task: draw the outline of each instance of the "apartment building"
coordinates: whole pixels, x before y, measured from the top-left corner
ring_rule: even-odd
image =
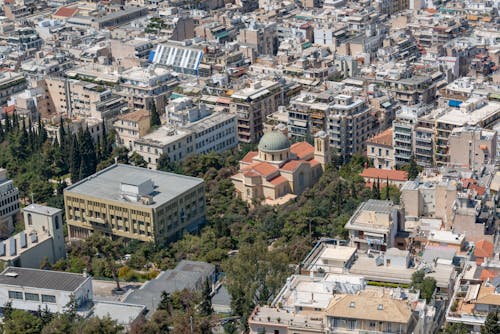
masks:
[[[371,112],[371,107],[363,100],[359,98],[355,98],[349,95],[336,95],[330,107],[329,113],[327,117],[327,132],[330,137],[330,145],[332,152],[336,152],[343,160],[348,160],[352,155],[365,153],[366,148],[366,141],[375,134],[374,125],[374,118]]]
[[[277,25],[275,22],[264,24],[253,21],[247,28],[241,29],[238,38],[240,45],[244,47],[251,48],[255,51],[257,55],[276,55],[278,49],[279,43],[277,31]]]
[[[217,152],[222,152],[237,146],[238,142],[236,130],[236,117],[232,114],[219,112],[215,112],[192,123],[179,127],[174,127],[167,125],[163,126],[139,139],[135,140],[133,150],[142,156],[148,164],[148,168],[156,169],[158,160],[162,154],[166,154],[171,162],[178,162],[183,160],[190,155],[207,153],[212,151]]]
[[[394,152],[392,143],[393,141],[393,130],[394,129],[390,128],[375,136],[370,138],[366,143],[367,146],[366,155],[369,160],[372,161],[374,167],[380,169],[393,169],[395,164],[394,163]]]
[[[451,181],[429,181],[423,182],[417,179],[405,183],[400,190],[401,192],[401,204],[405,210],[406,221],[417,221],[422,218],[432,218],[441,220],[448,228],[451,224],[453,216],[453,206],[457,196],[457,185]],[[408,223],[406,228],[411,228]]]
[[[395,238],[398,231],[402,228],[403,218],[401,217],[400,208],[391,201],[375,200],[370,199],[359,206],[353,215],[346,224],[345,228],[348,232],[351,246],[356,247],[358,250],[385,251],[395,245]]]
[[[96,231],[114,239],[121,238],[128,240],[152,241],[160,245],[177,238],[185,231],[194,231],[205,221],[205,186],[203,180],[185,176],[126,165],[115,164],[81,181],[70,186],[64,190],[65,208],[69,239],[85,239]]]
[[[118,116],[116,121],[113,124],[116,134],[116,144],[122,146],[126,147],[130,150],[132,150],[134,146],[134,142],[147,134],[151,126],[150,115],[149,111],[145,110],[138,110],[136,111]]]
[[[18,189],[14,186],[13,181],[7,178],[7,170],[0,168],[0,225],[1,229],[0,234],[3,236],[8,236],[13,229],[16,215],[20,211],[19,193]]]
[[[166,69],[152,66],[148,68],[132,68],[123,72],[121,76],[122,80],[118,89],[117,94],[125,98],[128,103],[129,108],[134,109],[141,109],[150,110],[154,102],[157,112],[162,113],[167,103],[167,101],[171,93],[178,83],[177,79],[173,77],[171,72]]]
[[[279,109],[277,107],[284,104],[283,87],[279,82],[265,80],[253,82],[249,87],[234,92],[231,96],[230,112],[237,116],[238,141],[246,143],[253,143],[258,141],[263,134],[263,124],[267,116]]]
[[[393,131],[394,162],[396,166],[402,166],[409,163],[413,154],[413,146],[415,127],[419,116],[426,114],[430,109],[429,107],[417,105],[418,106],[403,106],[397,113],[392,125]]]
[[[453,130],[458,127],[462,127],[466,125],[482,127],[483,128],[492,128],[500,118],[500,103],[485,100],[481,98],[471,98],[461,104],[459,108],[452,108],[445,111],[436,118],[435,127],[435,163],[438,165],[444,165],[449,163],[449,154],[448,150],[449,144],[449,138]]]
[[[37,204],[31,204],[23,209],[25,230],[18,233],[3,241],[0,241],[0,261],[8,266],[28,268],[39,268],[44,258],[51,264],[66,256],[66,252],[63,228],[62,210]]]
[[[203,50],[180,43],[169,43],[165,44],[158,44],[156,50],[151,52],[149,56],[150,63],[166,66],[176,72],[191,75],[198,75],[199,67],[204,54]]]
[[[464,127],[453,129],[448,140],[449,144],[448,154],[449,156],[449,166],[464,167],[471,170],[476,171],[480,170],[485,165],[495,163],[497,144],[497,135],[496,131],[486,130],[479,127],[468,126]]]
[[[49,113],[61,114],[65,114],[70,118],[93,118],[97,120],[108,120],[128,110],[126,101],[120,96],[114,94],[109,87],[102,85],[80,80],[54,77],[45,79],[45,88],[48,98],[47,104]]]
[[[327,323],[331,333],[344,333],[348,332],[363,333],[375,332],[378,333],[393,333],[408,334],[415,333],[415,328],[417,320],[410,305],[403,298],[397,299],[388,294],[381,295],[374,292],[370,295],[367,290],[365,294],[355,295],[349,295],[337,299],[331,304],[326,312]]]
[[[0,105],[5,105],[12,95],[22,91],[27,88],[27,82],[23,74],[15,72],[0,72]]]
[[[57,271],[12,267],[8,267],[0,273],[0,302],[3,306],[10,301],[12,308],[35,312],[46,309],[52,313],[62,313],[67,310],[67,306],[74,298],[78,308],[92,301],[93,297],[92,278],[85,274],[70,273]]]

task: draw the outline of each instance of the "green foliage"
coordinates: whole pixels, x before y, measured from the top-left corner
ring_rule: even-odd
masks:
[[[442,332],[444,334],[468,334],[469,332],[466,325],[459,323],[448,323]]]
[[[202,300],[200,306],[200,313],[205,316],[210,316],[213,312],[211,297],[211,285],[208,278],[205,281],[204,286],[202,292]]]
[[[417,270],[412,275],[412,286],[416,289],[420,290],[421,297],[426,299],[428,303],[431,299],[436,289],[436,280],[431,277],[425,277],[425,272],[422,270]]]
[[[418,166],[416,162],[414,157],[412,155],[410,162],[402,167],[401,169],[406,171],[408,174],[408,179],[411,180],[415,179],[419,174],[422,170],[422,167]]]
[[[8,320],[5,321],[3,325],[3,334],[38,334],[42,331],[43,327],[42,320],[38,317],[28,312],[20,310],[13,310]]]
[[[496,334],[500,333],[500,321],[498,315],[498,311],[493,311],[489,313],[488,314],[484,324],[481,328],[481,334]]]
[[[153,102],[150,107],[150,123],[151,127],[153,127],[161,125],[161,121],[160,116],[157,110],[156,106],[157,105]]]
[[[141,155],[136,152],[132,152],[134,153],[130,156],[130,163],[135,166],[146,168],[147,168],[147,163]]]

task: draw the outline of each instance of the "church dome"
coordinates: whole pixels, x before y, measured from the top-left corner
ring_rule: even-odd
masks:
[[[271,152],[276,151],[282,151],[290,148],[290,143],[287,137],[283,133],[276,131],[271,131],[273,132],[268,132],[264,134],[259,143],[258,148],[261,151]]]

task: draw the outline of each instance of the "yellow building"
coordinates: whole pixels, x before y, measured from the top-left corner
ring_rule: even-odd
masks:
[[[205,220],[205,185],[202,179],[158,171],[127,165],[115,164],[65,189],[64,193],[65,209],[69,235],[69,239],[84,239],[91,235],[95,230],[113,238],[134,239],[144,241],[153,241],[159,245],[178,238],[183,232],[196,230]]]
[[[258,151],[250,152],[240,161],[240,172],[232,176],[232,180],[238,194],[242,199],[248,202],[259,201],[264,201],[268,204],[281,204],[300,194],[306,189],[314,185],[319,179],[322,174],[324,167],[330,160],[328,135],[321,131],[314,137],[315,147],[306,142],[301,142],[291,145],[286,135],[278,131],[272,131],[265,134],[259,142]]]

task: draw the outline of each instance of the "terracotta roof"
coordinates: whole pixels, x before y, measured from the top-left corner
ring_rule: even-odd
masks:
[[[494,251],[494,244],[486,240],[483,239],[479,241],[476,244],[474,251],[474,255],[477,257],[481,257],[485,258],[490,257],[492,256]]]
[[[280,175],[276,177],[269,181],[271,184],[276,185],[288,182],[288,180],[284,177]]]
[[[257,173],[252,170],[248,171],[247,171],[243,173],[244,176],[249,177],[256,177],[261,175]]]
[[[491,280],[500,274],[499,273],[499,272],[484,268],[484,270],[483,268],[480,275],[480,279],[483,281],[485,281],[489,279]]]
[[[292,145],[291,146],[290,151],[295,154],[296,154],[299,159],[303,159],[306,156],[314,153],[314,147],[310,144],[306,142],[299,142]]]
[[[281,168],[280,166],[280,170],[289,171],[293,171],[299,167],[304,161],[302,160],[292,160],[285,163]]]
[[[62,17],[66,17],[68,18],[73,16],[80,10],[76,7],[63,7],[65,6],[61,7],[54,13],[54,16]]]
[[[252,163],[254,156],[255,158],[258,154],[258,152],[256,151],[250,151],[245,155],[241,161],[241,162],[248,163]]]
[[[142,119],[142,118],[149,117],[149,111],[147,110],[138,110],[136,111],[124,114],[119,116],[118,119],[122,120],[133,121],[137,122],[138,121]]]
[[[314,167],[321,164],[317,161],[318,160],[312,159],[308,161],[307,162],[312,166],[310,167]]]
[[[244,173],[244,175],[249,175],[248,172],[253,172],[257,173],[262,176],[266,177],[272,174],[278,170],[277,168],[268,163],[264,162],[258,162],[241,169]]]
[[[388,178],[389,180],[394,181],[404,181],[408,180],[408,174],[406,171],[396,170],[391,170],[379,169],[371,167],[372,168],[365,168],[360,175],[360,176],[368,178],[374,178],[374,179],[378,178],[382,181],[383,181]]]
[[[8,106],[4,106],[2,109],[3,113],[6,114],[10,114],[8,115],[14,114],[12,113],[16,110],[16,106],[15,105],[12,105]]]
[[[476,304],[496,305],[500,306],[500,295],[496,294],[495,291],[495,287],[493,286],[486,286],[484,282],[482,283],[476,302]]]
[[[412,311],[409,305],[407,305],[405,301],[384,297],[380,298],[380,297],[360,295],[345,295],[334,299],[330,304],[326,311],[326,315],[341,318],[361,319],[365,320],[391,322],[407,324],[411,319]]]
[[[393,140],[393,132],[392,128],[389,128],[381,133],[367,140],[367,143],[377,144],[387,146],[392,146]]]

